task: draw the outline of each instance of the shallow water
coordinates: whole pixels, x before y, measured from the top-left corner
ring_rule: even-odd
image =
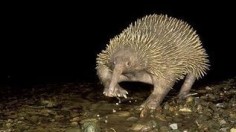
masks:
[[[146,99],[152,90],[152,86],[139,83],[128,83],[120,84],[128,90],[129,94],[127,99],[121,98],[111,98],[105,97],[102,93],[103,88],[101,84],[95,83],[82,83],[74,82],[70,83],[50,84],[36,85],[31,87],[18,89],[7,87],[6,86],[1,88],[0,97],[0,132],[22,131],[43,132],[48,131],[57,132],[61,131],[74,132],[123,132],[128,131],[155,132],[159,131],[163,132],[168,131],[182,132],[201,131],[235,131],[236,127],[236,79],[232,79],[214,84],[205,85],[192,89],[191,96],[186,99],[181,101],[176,98],[177,90],[172,90],[165,99],[162,105],[162,110],[155,111],[145,118],[140,118],[138,109],[140,104]]]

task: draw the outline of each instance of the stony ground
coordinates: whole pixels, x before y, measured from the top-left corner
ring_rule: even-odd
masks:
[[[80,132],[123,132],[127,131],[154,132],[164,132],[168,131],[172,132],[212,132],[236,132],[236,78],[214,84],[210,84],[196,87],[197,88],[192,89],[191,94],[186,100],[182,101],[175,98],[177,91],[173,90],[169,93],[162,105],[162,110],[155,112],[146,118],[139,118],[139,112],[138,107],[148,96],[150,94],[151,86],[140,84],[123,84],[129,90],[129,97],[126,99],[120,98],[107,98],[102,95],[102,85],[95,83],[81,83],[75,82],[71,83],[49,84],[43,84],[25,88],[21,87],[17,89],[17,87],[4,86],[0,87],[0,132]]]

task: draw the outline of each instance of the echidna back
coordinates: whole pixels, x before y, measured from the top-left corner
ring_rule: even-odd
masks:
[[[135,51],[141,59],[147,60],[147,65],[146,70],[149,72],[158,76],[165,76],[165,74],[174,74],[176,77],[176,79],[180,79],[185,75],[189,73],[193,74],[197,78],[204,76],[209,66],[209,62],[207,58],[208,57],[195,30],[191,26],[185,22],[181,20],[163,15],[155,15],[149,15],[137,20],[134,24],[130,24],[128,28],[126,29],[120,34],[111,39],[109,44],[104,52],[99,55],[101,60],[106,60],[106,63],[109,63],[109,60],[112,56],[118,50],[125,48],[130,48]]]

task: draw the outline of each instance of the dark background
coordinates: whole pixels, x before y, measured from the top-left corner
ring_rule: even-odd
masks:
[[[105,3],[87,1],[89,2],[63,3],[56,2],[54,3],[12,3],[2,4],[1,27],[0,66],[0,84],[9,85],[14,85],[57,82],[74,81],[98,81],[96,76],[95,65],[96,54],[102,50],[111,38],[118,34],[132,22],[145,15],[156,13],[161,14],[166,14],[186,21],[196,29],[210,57],[211,68],[204,80],[209,82],[228,79],[235,76],[235,40],[235,8],[233,2],[220,2],[183,1],[168,0],[164,2],[142,1],[129,1],[130,3],[120,1],[104,2]]]

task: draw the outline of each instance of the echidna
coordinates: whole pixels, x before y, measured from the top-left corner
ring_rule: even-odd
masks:
[[[181,99],[187,96],[195,80],[204,76],[209,68],[209,63],[208,56],[200,41],[199,37],[194,29],[187,23],[179,19],[163,15],[152,14],[143,17],[137,20],[134,24],[130,24],[129,27],[124,30],[118,35],[111,39],[105,50],[98,54],[96,61],[97,63],[96,67],[98,76],[104,86],[104,95],[111,97],[127,97],[128,92],[119,86],[118,82],[125,81],[138,81],[152,84],[154,85],[154,89],[151,94],[143,104],[141,105],[142,111],[140,116],[144,116],[145,111],[158,108],[166,95],[177,80],[185,78],[185,80],[178,95]]]

